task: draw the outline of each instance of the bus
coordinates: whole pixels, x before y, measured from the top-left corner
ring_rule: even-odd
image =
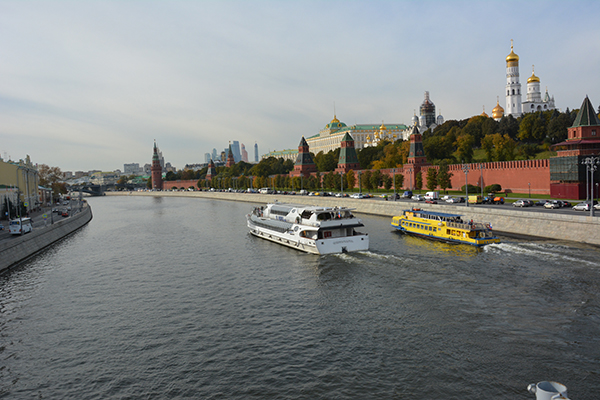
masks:
[[[19,235],[27,233],[32,231],[32,222],[31,218],[26,217],[24,218],[11,220],[9,224],[9,233],[13,235]]]

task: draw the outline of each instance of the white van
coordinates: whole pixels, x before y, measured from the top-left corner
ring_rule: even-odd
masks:
[[[259,191],[260,194],[273,194],[273,190],[272,189],[267,187],[268,188],[261,188]]]
[[[32,222],[30,218],[26,217],[27,218],[17,219],[11,220],[9,226],[9,233],[13,235],[18,235],[27,233],[32,231]]]
[[[435,191],[430,191],[432,192],[427,192],[424,197],[425,197],[425,200],[439,200],[439,192]]]

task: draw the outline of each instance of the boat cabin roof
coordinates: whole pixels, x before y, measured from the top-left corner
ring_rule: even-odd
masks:
[[[409,210],[405,210],[405,212],[409,212],[418,213],[422,215],[432,216],[435,217],[439,217],[442,219],[452,219],[457,218],[463,216],[460,214],[456,214],[439,212],[431,211],[427,211],[420,209],[407,209]]]
[[[278,203],[269,204],[271,211],[278,213],[283,213],[287,214],[293,209],[297,209],[298,213],[302,213],[304,211],[309,211],[314,213],[325,212],[330,212],[336,210],[344,211],[348,211],[353,210],[353,208],[341,207],[333,208],[335,207],[324,207],[305,205],[300,204]]]

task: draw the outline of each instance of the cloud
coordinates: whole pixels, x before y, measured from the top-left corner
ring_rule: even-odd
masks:
[[[3,83],[0,89],[0,153],[8,152],[15,160],[30,154],[33,161],[61,167],[65,170],[116,169],[129,162],[150,163],[153,140],[157,141],[166,159],[178,167],[204,161],[203,153],[225,148],[230,140],[237,140],[251,148],[256,141],[262,151],[297,147],[300,137],[314,135],[333,118],[333,111],[345,123],[408,123],[427,89],[446,119],[461,119],[493,108],[498,95],[502,104],[505,81],[504,58],[510,50],[510,39],[515,39],[515,51],[521,58],[521,81],[524,86],[532,64],[561,109],[578,107],[586,93],[599,104],[598,62],[599,28],[595,22],[600,6],[595,2],[565,2],[318,1],[276,1],[32,2],[5,1],[0,4],[0,25]]]

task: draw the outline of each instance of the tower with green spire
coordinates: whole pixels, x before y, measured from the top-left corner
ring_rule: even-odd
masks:
[[[346,132],[340,144],[341,146],[339,156],[338,165],[335,172],[341,172],[346,173],[350,170],[356,170],[360,169],[360,163],[359,163],[355,148],[354,140],[350,134]]]
[[[568,130],[567,140],[552,146],[557,152],[557,156],[550,158],[550,188],[551,196],[558,198],[584,199],[588,196],[586,185],[588,174],[586,165],[582,161],[591,156],[600,156],[600,121],[588,97],[586,96],[573,124]],[[596,181],[599,174],[594,174],[594,181]]]

